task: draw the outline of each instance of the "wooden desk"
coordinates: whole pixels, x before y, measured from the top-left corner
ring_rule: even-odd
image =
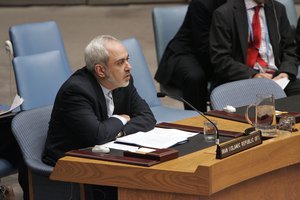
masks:
[[[270,199],[274,200],[279,199],[300,199],[300,132],[283,134],[276,138],[264,141],[263,144],[221,160],[215,159],[215,146],[169,161],[150,167],[145,167],[74,157],[67,156],[62,158],[58,161],[50,178],[54,180],[83,183],[115,186],[119,187],[119,200],[133,200],[137,199],[146,200],[162,200],[166,199],[187,200],[212,199],[216,200],[233,199]],[[229,130],[241,131],[250,126],[246,124],[230,121],[218,118],[210,117],[212,119],[216,120],[220,129]],[[195,117],[177,122],[183,124],[196,126],[202,123],[203,117]],[[295,126],[300,130],[300,123]]]

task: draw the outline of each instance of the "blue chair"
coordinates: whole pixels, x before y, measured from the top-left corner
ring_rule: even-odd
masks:
[[[197,112],[193,111],[178,109],[171,108],[161,105],[160,101],[157,96],[157,92],[155,88],[154,82],[145,59],[142,49],[138,42],[135,38],[130,38],[122,41],[127,49],[130,59],[129,61],[132,67],[131,73],[134,79],[134,84],[138,92],[143,99],[147,102],[151,109],[158,123],[161,122],[171,122],[199,115]]]
[[[294,1],[295,0],[276,0],[281,3],[285,6],[288,18],[290,23],[293,28],[297,28],[298,16],[296,8]],[[297,78],[300,79],[300,65],[298,68],[298,73]]]
[[[297,24],[298,17],[295,5],[294,0],[275,0],[283,4],[286,8],[287,15],[290,23],[293,28],[296,28]]]
[[[56,200],[79,199],[80,195],[79,185],[74,183],[70,183],[50,180],[49,177],[54,167],[44,164],[41,159],[47,135],[48,127],[48,122],[49,122],[52,110],[52,106],[48,106],[46,107],[42,107],[21,112],[13,118],[12,123],[12,131],[20,147],[22,155],[26,164],[28,168],[29,178],[29,191],[31,199]]]
[[[187,5],[183,5],[181,6],[163,7],[159,7],[153,8],[152,13],[152,20],[156,50],[157,63],[159,64],[160,61],[167,45],[170,41],[175,35],[179,29],[183,22],[185,15],[187,11]],[[173,96],[183,96],[181,90],[177,88],[168,85],[164,85],[160,84],[160,90]]]
[[[59,51],[53,51],[49,52],[32,55],[15,57],[13,60],[13,64],[18,94],[25,100],[21,106],[21,110],[26,110],[30,109],[49,105],[53,104],[57,93],[62,84],[66,81],[66,79],[70,76],[69,71],[66,71],[64,67],[65,65],[64,60]]]
[[[69,74],[73,73],[69,64],[62,37],[58,25],[53,21],[45,21],[47,22],[42,22],[23,24],[11,26],[9,29],[9,34],[13,49],[10,50],[14,57],[32,55],[56,50],[60,52],[62,56],[64,64],[63,66]]]
[[[184,6],[163,7],[159,7],[153,8],[152,13],[152,18],[153,26],[156,51],[157,63],[158,61],[158,64],[161,59],[166,47],[169,42],[175,35],[179,29],[183,22],[185,15],[187,11],[187,5],[182,5]]]
[[[3,177],[8,176],[16,172],[17,170],[16,168],[12,166],[10,162],[5,159],[1,158],[0,159],[0,180]]]
[[[223,84],[217,87],[212,91],[210,96],[212,109],[215,110],[223,110],[224,106],[230,105],[235,107],[239,107],[255,103],[256,101],[256,94],[263,93],[268,93],[273,94],[275,99],[283,98],[287,96],[286,95],[282,88],[276,83],[272,80],[263,78],[256,78],[252,79],[248,79],[231,82]]]

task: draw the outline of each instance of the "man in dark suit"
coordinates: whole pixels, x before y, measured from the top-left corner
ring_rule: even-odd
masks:
[[[289,23],[284,5],[276,1],[266,0],[230,0],[215,11],[213,17],[210,35],[210,45],[211,61],[214,67],[213,86],[214,87],[227,82],[251,78],[266,78],[276,80],[287,77],[290,81],[284,90],[289,95],[300,94],[300,80],[296,79],[298,68],[298,58],[296,54],[296,48],[294,34],[292,29]],[[260,43],[255,43],[256,37],[253,22],[255,14],[255,7],[259,8],[257,14],[260,26]],[[257,52],[256,60],[251,64],[250,54],[252,46]]]
[[[126,49],[120,41],[111,36],[104,35],[94,38],[87,46],[85,50],[85,56],[86,66],[75,72],[62,86],[57,94],[53,109],[49,126],[48,134],[43,155],[43,161],[48,164],[53,166],[60,157],[66,152],[75,149],[83,148],[101,144],[111,141],[118,137],[140,131],[148,131],[154,128],[156,121],[148,105],[138,94],[133,84],[133,81],[130,73],[131,67],[129,63],[129,56]],[[116,189],[108,187],[100,187],[95,190],[98,194],[96,199],[117,199],[117,194]],[[103,197],[99,197],[100,193]]]
[[[189,5],[188,10],[183,23],[176,35],[168,44],[158,67],[155,78],[158,82],[164,85],[172,85],[182,90],[183,94],[183,98],[190,102],[193,106],[202,111],[206,111],[207,89],[207,83],[210,78],[212,71],[209,56],[209,32],[212,14],[216,8],[222,4],[227,0],[192,0]],[[186,105],[184,105],[186,109],[190,108]]]

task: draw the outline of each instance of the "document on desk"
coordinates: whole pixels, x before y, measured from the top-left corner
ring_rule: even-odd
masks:
[[[177,129],[168,129],[155,127],[155,128],[150,131],[146,132],[140,132],[122,137],[116,139],[115,143],[119,143],[133,145],[159,149],[164,148],[168,148],[177,144],[182,143],[187,141],[189,137],[191,137],[197,135],[198,133],[191,132],[179,130]]]
[[[285,88],[290,81],[287,77],[286,78],[282,78],[274,81],[283,89],[285,89]]]
[[[12,104],[9,109],[4,111],[0,111],[0,115],[3,115],[12,111],[22,104],[24,100],[23,98],[18,95],[16,95],[14,99]]]

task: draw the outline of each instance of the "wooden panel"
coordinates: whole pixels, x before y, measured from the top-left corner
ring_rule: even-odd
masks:
[[[292,200],[300,200],[300,164],[296,164],[291,166],[274,171],[251,179],[226,189],[214,194],[210,199],[211,200],[237,199],[249,200],[260,199],[264,199],[281,200],[285,199]],[[233,173],[232,176],[236,176]]]
[[[175,193],[165,193],[152,191],[144,190],[134,190],[123,188],[119,188],[118,191],[118,199],[121,200],[127,200],[131,199],[138,200],[167,200],[165,199],[172,200],[204,200],[198,196],[194,195],[187,195]]]
[[[295,200],[300,200],[300,163],[289,167],[274,171],[252,179],[243,182],[234,186],[228,188],[212,195],[208,197],[202,196],[192,195],[188,195],[176,193],[170,193],[142,190],[129,189],[123,188],[119,188],[119,199],[122,200],[132,199],[143,200],[186,200],[213,200],[236,199],[250,200],[257,199],[265,199],[280,200],[284,199]]]

